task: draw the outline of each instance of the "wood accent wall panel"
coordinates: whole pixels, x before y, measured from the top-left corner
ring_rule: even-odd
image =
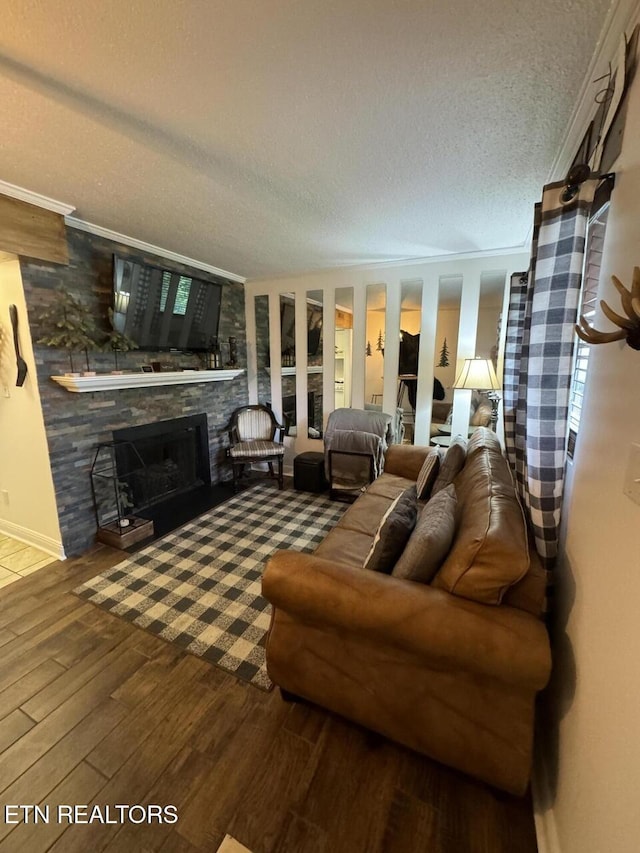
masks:
[[[335,323],[336,327],[343,328],[353,328],[353,314],[336,308],[335,313]]]
[[[69,261],[65,223],[62,215],[4,195],[0,195],[0,250],[24,257],[68,265]]]

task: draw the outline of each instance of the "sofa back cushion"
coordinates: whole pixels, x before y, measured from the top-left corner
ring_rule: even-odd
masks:
[[[513,485],[509,468],[496,436],[486,428],[479,428],[469,441],[465,466],[455,480],[458,503],[457,531],[452,548],[433,582],[434,586],[465,598],[488,604],[499,604],[506,590],[525,575],[529,567],[529,557],[524,517]]]
[[[420,514],[403,552],[393,568],[392,575],[397,578],[425,583],[430,583],[438,571],[450,549],[455,532],[456,500],[455,488],[453,484],[442,490],[425,505]]]
[[[417,499],[415,485],[405,491],[392,502],[380,522],[364,564],[364,568],[379,572],[390,573],[403,550],[416,523],[417,511]]]

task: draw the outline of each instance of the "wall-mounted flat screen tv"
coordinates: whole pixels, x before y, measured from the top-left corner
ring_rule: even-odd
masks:
[[[143,351],[181,351],[200,352],[209,349],[213,339],[218,337],[222,288],[221,284],[198,279],[187,275],[114,255],[114,285],[113,320],[114,328],[130,337]]]

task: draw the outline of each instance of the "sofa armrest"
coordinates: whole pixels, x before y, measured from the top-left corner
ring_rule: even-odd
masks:
[[[384,470],[388,473],[398,475],[408,479],[417,480],[421,468],[426,457],[432,448],[425,446],[397,445],[393,444],[387,450],[385,456]]]
[[[423,658],[426,665],[439,669],[463,670],[535,690],[541,690],[548,681],[551,665],[548,637],[544,625],[533,616],[509,607],[484,605],[462,599],[432,587],[325,560],[312,555],[291,551],[279,551],[268,561],[262,584],[264,596],[274,605],[302,622],[358,635],[377,644],[391,644]]]

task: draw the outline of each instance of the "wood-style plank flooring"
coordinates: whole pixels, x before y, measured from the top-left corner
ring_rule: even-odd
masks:
[[[510,797],[419,756],[318,708],[283,702],[277,690],[266,694],[70,594],[73,587],[122,559],[122,552],[102,547],[81,558],[51,564],[0,591],[0,853],[100,853],[211,853],[228,833],[256,853],[378,853],[536,853],[531,800]],[[177,806],[179,818],[176,824],[105,825],[5,824],[5,804],[49,804],[53,816],[56,804],[153,804]]]

